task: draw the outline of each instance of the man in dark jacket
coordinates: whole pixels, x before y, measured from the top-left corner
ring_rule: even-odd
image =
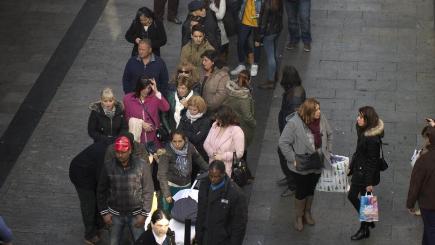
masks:
[[[246,197],[242,191],[225,173],[225,166],[223,162],[215,160],[209,166],[209,177],[201,181],[198,199],[198,208],[196,228],[196,239],[199,245],[241,245],[245,236],[248,213]]]
[[[215,14],[208,9],[204,1],[194,0],[189,3],[188,8],[190,13],[187,17],[182,26],[182,47],[186,45],[191,38],[191,26],[198,24],[204,26],[205,32],[205,37],[209,42],[216,50],[220,50],[221,42],[221,36],[220,31]]]
[[[415,213],[415,203],[418,201],[424,225],[423,239],[422,244],[425,245],[435,244],[435,128],[429,127],[425,134],[429,140],[429,145],[426,146],[427,152],[421,155],[417,160],[414,166],[411,177],[407,201],[407,207],[411,213]]]
[[[99,181],[97,190],[98,208],[102,216],[105,223],[112,226],[110,233],[110,244],[120,244],[123,232],[123,228],[127,225],[135,241],[144,231],[144,226],[145,220],[151,209],[154,188],[149,165],[142,159],[138,157],[132,156],[132,145],[130,140],[124,136],[116,138],[114,146],[116,158],[111,161],[105,162]]]
[[[152,53],[152,47],[150,39],[141,39],[138,43],[138,56],[131,57],[128,61],[125,67],[122,81],[123,83],[123,90],[125,94],[129,93],[134,91],[137,82],[142,76],[146,76],[149,78],[154,78],[156,81],[158,90],[161,92],[164,97],[167,97],[169,76],[167,68],[165,63],[162,58],[157,56]]]
[[[97,184],[102,167],[104,164],[104,157],[107,146],[106,142],[98,142],[89,146],[72,159],[70,166],[69,173],[70,180],[74,185],[79,196],[81,212],[85,230],[84,239],[87,244],[93,244],[101,240],[97,231],[103,227],[103,223],[97,209],[97,200],[96,196]]]

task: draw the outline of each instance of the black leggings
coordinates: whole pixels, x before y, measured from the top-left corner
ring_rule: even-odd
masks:
[[[294,181],[295,181],[296,189],[295,195],[296,199],[301,200],[305,199],[308,196],[313,196],[314,194],[315,188],[318,181],[320,177],[320,174],[310,173],[312,174],[303,175],[295,173],[293,173]]]
[[[361,185],[359,185],[351,184],[351,186],[348,195],[348,199],[352,204],[358,213],[359,213],[360,207],[360,201],[359,196],[365,195],[366,191],[366,187]]]

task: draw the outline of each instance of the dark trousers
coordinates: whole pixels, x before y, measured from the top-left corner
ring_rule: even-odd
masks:
[[[293,190],[297,189],[296,188],[294,179],[293,174],[293,172],[288,168],[287,161],[279,148],[277,150],[280,162],[280,166],[282,171],[287,179],[288,189]]]
[[[422,245],[435,245],[435,211],[426,209],[420,208],[421,212],[421,216],[423,220],[424,226],[424,230],[422,242]]]
[[[97,210],[96,191],[87,189],[80,188],[76,186],[76,190],[80,201],[80,205],[82,217],[85,229],[85,239],[91,239],[96,236],[99,229],[103,228],[103,223],[102,219]]]
[[[320,174],[310,173],[312,174],[303,175],[293,172],[293,176],[295,181],[296,189],[295,194],[295,198],[299,200],[302,200],[309,196],[313,196],[314,194],[315,188],[318,181],[320,177]]]
[[[173,19],[177,17],[178,8],[179,2],[179,0],[154,0],[154,12],[157,19],[162,20],[164,15],[166,2],[168,1],[168,10],[167,19]]]
[[[351,186],[348,195],[348,199],[354,207],[359,214],[360,206],[360,196],[365,195],[366,191],[366,187],[361,185],[357,185],[351,184]]]
[[[237,48],[239,63],[244,63],[248,53],[250,52],[249,39],[252,33],[252,43],[254,43],[254,39],[258,34],[258,28],[241,24],[239,28],[238,39],[238,44]],[[260,58],[261,47],[255,47],[255,44],[253,48],[254,54],[254,63],[258,63]]]

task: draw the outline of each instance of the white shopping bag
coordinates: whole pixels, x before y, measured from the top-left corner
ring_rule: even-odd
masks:
[[[415,149],[411,158],[411,166],[414,167],[415,163],[419,157],[422,151],[423,150],[419,149],[421,150]]]
[[[349,158],[345,156],[331,155],[331,161],[332,169],[323,169],[318,183],[316,187],[316,191],[329,192],[347,192],[349,188],[348,178],[347,174],[349,166]]]

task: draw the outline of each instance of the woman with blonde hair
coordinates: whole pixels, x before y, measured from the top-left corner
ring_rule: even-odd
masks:
[[[296,113],[293,113],[286,125],[279,139],[279,148],[287,161],[290,171],[292,171],[296,187],[295,194],[295,228],[298,232],[303,230],[304,223],[314,226],[315,222],[311,214],[311,209],[316,185],[319,179],[322,168],[331,168],[330,153],[332,149],[332,132],[325,116],[321,115],[320,104],[315,98],[309,98],[300,106]]]
[[[124,111],[123,107],[121,103],[117,101],[111,88],[107,88],[102,89],[100,97],[100,101],[95,102],[90,104],[89,108],[91,111],[88,122],[88,133],[91,138],[96,142],[103,142],[107,144],[111,144],[121,132],[128,131],[128,125],[124,117]]]

